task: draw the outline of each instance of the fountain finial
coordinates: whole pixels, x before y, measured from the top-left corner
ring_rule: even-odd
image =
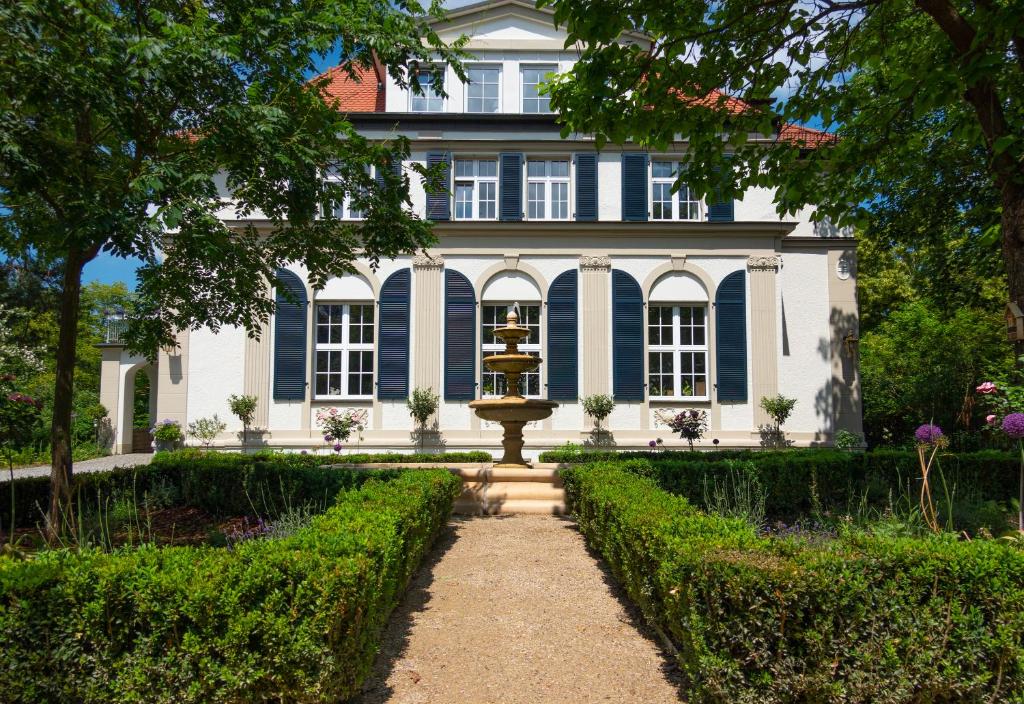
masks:
[[[517,301],[509,307],[507,312],[506,321],[508,327],[516,327],[519,319],[519,305]]]

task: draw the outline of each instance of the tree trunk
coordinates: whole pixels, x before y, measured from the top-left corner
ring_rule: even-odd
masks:
[[[46,529],[49,540],[56,538],[65,526],[74,524],[71,499],[72,457],[71,432],[74,372],[76,359],[77,330],[80,307],[82,270],[86,260],[80,251],[71,250],[66,257],[59,317],[59,335],[56,356],[56,377],[51,430],[51,497]]]
[[[1003,211],[1001,222],[1003,251],[1008,283],[1009,298],[1024,311],[1024,188],[1011,183],[1001,189]],[[1018,340],[1015,344],[1015,349],[1018,360],[1024,355],[1024,340]]]

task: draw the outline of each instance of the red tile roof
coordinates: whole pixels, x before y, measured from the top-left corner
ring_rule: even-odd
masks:
[[[385,86],[383,70],[379,62],[374,61],[374,65],[369,68],[354,66],[355,79],[344,69],[340,65],[329,69],[314,80],[327,79],[322,91],[326,100],[335,104],[339,110],[346,112],[382,112],[386,111],[385,94]]]

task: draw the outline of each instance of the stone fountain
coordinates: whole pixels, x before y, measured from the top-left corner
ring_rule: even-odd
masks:
[[[489,369],[504,374],[506,381],[506,392],[503,397],[494,399],[483,399],[472,401],[469,405],[482,420],[500,422],[504,431],[502,443],[504,450],[504,455],[495,467],[504,468],[518,468],[529,467],[522,457],[523,437],[523,427],[528,422],[541,420],[550,416],[557,403],[546,400],[524,398],[519,391],[519,383],[522,373],[538,368],[542,359],[519,351],[518,345],[531,335],[528,328],[518,326],[517,304],[508,311],[506,327],[494,329],[494,335],[507,345],[504,351],[484,358],[483,362]]]

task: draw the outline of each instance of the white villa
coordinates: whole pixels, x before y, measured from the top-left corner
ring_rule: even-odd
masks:
[[[523,392],[560,403],[550,418],[527,426],[525,454],[591,440],[594,423],[582,410],[583,397],[610,394],[617,404],[604,425],[618,448],[644,449],[658,437],[669,447],[685,445],[658,418],[687,408],[708,410],[709,429],[699,447],[759,447],[768,420],[759,399],[781,393],[798,401],[784,431],[795,446],[829,445],[839,429],[861,432],[861,405],[857,369],[856,243],[845,233],[810,220],[810,210],[793,219],[778,218],[771,190],[751,189],[734,202],[708,202],[671,189],[682,142],[666,153],[649,153],[628,145],[597,150],[587,134],[562,139],[547,98],[537,92],[547,73],[568,70],[575,58],[549,13],[521,0],[486,0],[454,10],[435,28],[443,39],[470,36],[469,84],[462,85],[452,70],[439,67],[449,97],[417,96],[397,86],[381,69],[366,72],[358,83],[334,70],[331,90],[359,130],[369,138],[389,138],[396,128],[411,140],[413,162],[448,165],[450,193],[427,195],[418,179],[411,179],[412,201],[419,214],[435,222],[436,248],[371,267],[357,262],[358,275],[338,276],[319,291],[310,287],[301,264],[278,273],[299,302],[277,295],[277,312],[257,341],[238,328],[181,334],[178,348],[152,362],[131,355],[113,338],[103,348],[101,400],[110,411],[114,452],[131,452],[136,373],[150,375],[152,417],[187,423],[216,414],[229,425],[216,444],[239,448],[241,424],[228,409],[229,394],[250,394],[259,398],[252,444],[297,451],[325,449],[315,414],[326,407],[366,410],[366,429],[345,450],[413,450],[415,429],[405,402],[414,388],[427,386],[441,395],[432,448],[500,450],[501,426],[479,420],[468,406],[470,400],[502,393],[502,379],[482,367],[481,359],[498,347],[488,331],[503,323],[509,304],[519,303],[520,321],[534,332],[524,348],[544,359],[538,371],[526,376]],[[763,139],[794,139],[811,150],[827,135],[789,125]],[[342,203],[343,217],[359,217]],[[638,34],[622,41],[646,43]]]

